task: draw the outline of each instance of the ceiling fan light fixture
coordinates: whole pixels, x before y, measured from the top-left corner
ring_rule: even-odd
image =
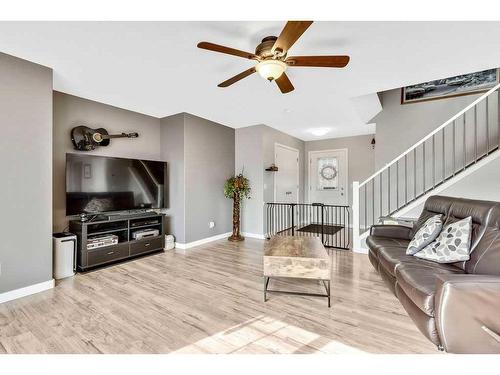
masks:
[[[285,71],[287,67],[287,64],[279,60],[270,59],[259,62],[256,66],[256,69],[260,76],[270,81],[275,80],[281,76]]]

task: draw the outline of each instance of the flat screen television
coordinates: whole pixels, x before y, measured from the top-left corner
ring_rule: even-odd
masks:
[[[166,179],[166,162],[98,156],[67,153],[66,156],[66,215],[91,214],[131,210],[164,208]]]

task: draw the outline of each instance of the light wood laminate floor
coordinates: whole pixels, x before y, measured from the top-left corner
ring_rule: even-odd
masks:
[[[271,294],[267,303],[263,302],[262,260],[264,240],[248,239],[242,243],[233,243],[223,240],[180,252],[166,252],[76,276],[57,283],[54,289],[0,305],[0,353],[362,353],[438,353],[434,346],[420,334],[397,300],[370,265],[367,256],[346,251],[332,251],[332,308],[328,308],[325,298],[305,297]],[[322,286],[316,281],[279,281],[270,282],[270,288],[284,287],[323,293]]]

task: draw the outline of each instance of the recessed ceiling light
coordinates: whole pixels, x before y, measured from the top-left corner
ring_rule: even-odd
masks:
[[[325,135],[331,131],[331,128],[323,127],[321,128],[316,128],[310,129],[307,131],[315,136],[321,136]]]

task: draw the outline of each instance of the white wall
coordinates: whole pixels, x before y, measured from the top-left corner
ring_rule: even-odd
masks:
[[[51,240],[52,220],[52,69],[0,53],[0,126],[2,135],[0,139],[0,169],[1,173],[0,196],[0,206],[2,210],[0,217],[0,261],[1,265],[0,284],[1,293],[52,280],[52,244]]]

